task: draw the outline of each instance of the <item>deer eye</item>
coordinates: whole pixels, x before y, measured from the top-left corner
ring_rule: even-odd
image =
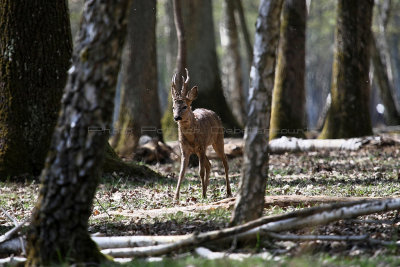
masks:
[[[187,106],[185,106],[181,109],[183,110],[187,109]]]

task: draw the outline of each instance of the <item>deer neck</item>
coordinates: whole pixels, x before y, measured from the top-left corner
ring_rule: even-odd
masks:
[[[196,131],[197,125],[195,117],[192,111],[191,111],[188,116],[188,119],[185,121],[177,123],[180,129],[180,133],[189,140],[193,140],[194,138],[194,134]]]

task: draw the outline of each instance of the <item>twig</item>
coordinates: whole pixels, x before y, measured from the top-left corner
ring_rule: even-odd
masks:
[[[24,224],[25,226],[25,223],[30,219],[25,219],[24,221],[13,228],[4,234],[5,235],[0,236],[0,243],[1,243],[8,240],[16,233],[21,229]]]
[[[95,198],[97,202],[104,211],[108,216],[110,219],[111,216],[108,212],[103,206],[97,197],[95,195]]]
[[[15,217],[14,217],[7,212],[4,208],[0,207],[1,211],[13,222],[16,227],[18,224],[18,222]]]

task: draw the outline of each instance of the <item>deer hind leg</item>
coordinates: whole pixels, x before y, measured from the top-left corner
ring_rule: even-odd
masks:
[[[226,156],[224,152],[224,145],[223,138],[219,138],[217,142],[212,145],[215,151],[219,158],[221,158],[222,161],[224,166],[225,172],[226,189],[226,193],[227,197],[231,197],[232,196],[229,178],[229,173],[228,175],[229,170],[229,166],[228,165]]]
[[[203,198],[206,198],[206,194],[207,186],[205,174],[206,173],[207,165],[206,161],[207,161],[205,154],[206,153],[200,153],[198,154],[199,160],[199,173],[201,180],[202,188],[202,192]]]
[[[210,171],[211,165],[209,160],[207,156],[205,156],[205,164],[206,162],[205,169],[205,173],[206,177],[205,179],[206,189],[209,184]]]
[[[182,152],[181,159],[181,163],[180,172],[175,194],[174,199],[177,200],[179,199],[179,194],[181,183],[184,177],[186,169],[188,165],[189,161],[189,155],[187,154],[183,154]]]

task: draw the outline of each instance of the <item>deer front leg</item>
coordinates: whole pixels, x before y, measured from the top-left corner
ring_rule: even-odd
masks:
[[[188,153],[182,153],[181,156],[181,163],[180,172],[175,194],[174,199],[177,200],[179,199],[179,196],[180,186],[185,174],[185,172],[189,162],[189,157]]]

